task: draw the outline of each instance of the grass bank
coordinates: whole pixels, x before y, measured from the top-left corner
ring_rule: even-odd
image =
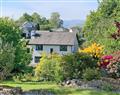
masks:
[[[60,86],[55,83],[51,82],[21,82],[21,83],[9,81],[5,81],[5,82],[0,83],[0,85],[6,85],[16,87],[20,87],[25,91],[36,89],[44,89],[52,92],[58,95],[120,95],[120,94],[111,92],[101,91],[90,90],[82,89],[73,88],[63,87]]]

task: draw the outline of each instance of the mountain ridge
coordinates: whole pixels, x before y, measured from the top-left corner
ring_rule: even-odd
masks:
[[[73,19],[71,20],[62,20],[64,21],[63,26],[63,27],[68,28],[75,26],[83,26],[83,25],[85,21],[86,20]]]

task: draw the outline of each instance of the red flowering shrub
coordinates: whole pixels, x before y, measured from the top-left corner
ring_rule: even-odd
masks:
[[[113,58],[113,56],[109,55],[105,55],[107,56],[102,56],[101,60],[100,67],[104,68],[108,68],[107,67],[111,62],[111,61]]]
[[[111,55],[107,55],[102,57],[100,63],[99,61],[99,65],[101,69],[105,69],[107,73],[110,77],[116,78],[120,77],[120,51],[116,51],[118,52],[115,52]]]

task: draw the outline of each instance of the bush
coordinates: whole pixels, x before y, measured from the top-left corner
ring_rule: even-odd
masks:
[[[83,53],[76,53],[72,54],[69,54],[61,56],[57,54],[48,55],[48,56],[45,54],[43,54],[41,60],[40,58],[40,63],[36,66],[35,71],[35,76],[37,79],[38,80],[54,81],[59,82],[67,79],[71,79],[75,78],[78,79],[82,78],[82,74],[86,68],[95,68],[97,65],[97,60],[94,59],[94,58],[87,54]]]
[[[100,63],[99,61],[99,65],[101,69],[101,71],[106,71],[102,73],[106,73],[103,75],[108,76],[114,78],[119,78],[120,76],[120,51],[116,51],[118,52],[115,52],[110,55],[106,55],[102,57]]]
[[[96,62],[97,64],[97,60],[94,59],[94,58],[87,54],[83,53],[75,53],[73,54],[64,55],[62,58],[61,68],[62,66],[63,68],[63,75],[64,79],[70,79],[77,78],[78,79],[83,77],[81,77],[83,72],[86,68],[95,68],[97,66]]]
[[[35,71],[35,75],[39,81],[40,80],[54,81],[58,82],[62,80],[62,67],[60,66],[61,60],[61,56],[57,54],[53,53],[55,54],[48,55],[48,56],[45,54],[43,54],[41,60],[40,58],[40,63],[36,66]]]
[[[32,73],[29,73],[25,74],[20,74],[13,76],[13,80],[16,82],[24,82],[33,81],[34,79],[34,77]]]
[[[100,58],[104,53],[103,45],[102,47],[100,44],[94,43],[93,44],[87,47],[82,50],[79,50],[79,52],[87,53],[88,54],[95,58]]]
[[[5,42],[1,43],[1,38],[0,41],[0,80],[2,81],[11,75],[11,72],[14,68],[15,62],[14,64],[15,56],[15,49],[12,44],[7,43]]]
[[[22,76],[22,74],[18,74],[18,75],[13,76],[13,80],[16,82],[21,82]]]
[[[87,68],[83,73],[82,77],[83,77],[84,80],[90,81],[94,79],[99,79],[100,77],[100,72],[96,69]]]

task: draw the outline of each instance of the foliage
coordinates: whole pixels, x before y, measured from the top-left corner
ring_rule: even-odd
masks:
[[[86,68],[95,68],[97,66],[96,61],[98,60],[92,59],[94,58],[86,54],[82,53],[74,53],[76,54],[71,54],[65,55],[62,57],[62,61],[61,65],[63,68],[63,73],[62,73],[64,77],[64,79],[69,79],[78,78],[76,79],[82,78],[82,74]]]
[[[28,21],[26,22],[33,22],[37,24],[38,25],[37,30],[50,30],[52,28],[58,28],[62,27],[63,23],[64,22],[60,19],[60,15],[59,14],[55,12],[56,13],[52,13],[50,20],[45,17],[43,17],[37,13],[35,12],[31,15],[30,15],[26,13],[23,14],[16,22],[18,26],[21,26],[24,22]]]
[[[36,66],[35,71],[35,75],[38,79],[39,81],[39,79],[42,80],[40,79],[51,81],[57,81],[57,82],[62,80],[62,67],[60,65],[61,60],[61,56],[57,54],[54,53],[47,56],[46,54],[43,54],[41,60],[40,58],[40,63]]]
[[[23,72],[24,67],[30,63],[31,56],[32,55],[27,53],[26,43],[25,41],[21,39],[21,31],[20,31],[18,26],[16,26],[16,23],[12,20],[8,18],[0,18],[0,37],[3,43],[7,43],[13,46],[15,50],[14,52],[15,56],[13,64],[14,64],[14,69],[13,67],[12,73],[16,73]],[[10,56],[12,57],[12,55]],[[12,58],[10,59],[12,60]],[[12,50],[11,51],[12,53]]]
[[[112,64],[111,63],[111,59],[112,61],[113,56],[109,55],[104,55],[106,56],[102,56],[100,62],[98,62],[98,64],[101,68],[105,68],[106,69],[108,65]]]
[[[15,49],[12,45],[12,44],[5,43],[1,42],[0,45],[0,80],[6,79],[6,77],[8,77],[13,69],[14,68],[14,64],[16,63],[14,63],[15,57]]]
[[[32,73],[28,73],[24,74],[20,73],[16,75],[14,75],[12,79],[16,82],[29,82],[34,80],[34,77]]]
[[[119,48],[120,43],[119,40],[113,40],[115,39],[111,38],[111,34],[115,32],[116,31],[116,27],[114,25],[114,20],[120,21],[120,11],[119,13],[120,8],[120,4],[119,0],[109,0],[109,3],[108,0],[101,0],[103,1],[99,3],[99,7],[98,7],[97,11],[92,11],[87,17],[87,19],[85,24],[83,28],[83,30],[85,37],[87,40],[85,44],[83,45],[87,45],[90,44],[94,42],[100,43],[100,44],[104,45],[105,49],[105,53],[107,54],[111,54],[113,52],[117,50],[120,50],[120,46]]]
[[[82,49],[84,50],[79,50],[79,52],[87,53],[88,54],[95,58],[100,58],[104,53],[103,46],[99,45],[101,44],[93,43],[92,45],[88,46],[89,47]]]
[[[108,71],[109,75],[112,75],[110,76],[116,78],[120,77],[120,51],[115,51],[117,52],[112,53],[113,59],[109,62],[111,63],[109,67],[108,65]]]
[[[99,71],[95,68],[90,69],[92,68],[86,68],[85,71],[84,71],[82,76],[84,80],[90,81],[94,79],[99,79],[101,75],[100,76],[100,71]]]
[[[59,13],[55,12],[54,11],[51,15],[50,22],[53,28],[57,28],[62,27],[63,23],[63,22],[60,18],[60,17]]]
[[[110,55],[106,55],[102,57],[100,63],[99,61],[99,66],[104,69],[105,69],[108,76],[114,78],[119,78],[120,76],[120,59],[119,55],[120,57],[120,52],[118,51],[116,52],[114,52],[114,53]]]
[[[25,22],[26,21],[32,21],[33,19],[29,14],[25,13],[24,12],[23,16],[20,17],[19,20],[16,21],[17,25],[19,26]]]

